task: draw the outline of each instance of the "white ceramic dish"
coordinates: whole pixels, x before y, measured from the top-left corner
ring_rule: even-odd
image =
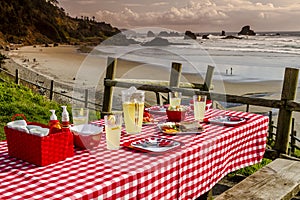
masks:
[[[200,124],[197,128],[196,126],[194,131],[194,129],[192,130],[183,131],[180,127],[180,123],[196,123],[194,122],[164,122],[166,123],[161,123],[157,125],[160,131],[165,134],[172,135],[177,135],[194,134],[198,134],[202,132],[203,130],[203,128]]]
[[[236,126],[242,124],[246,122],[246,118],[236,116],[222,115],[223,116],[219,116],[208,119],[208,122],[212,124],[222,125],[227,126]]]
[[[160,153],[165,152],[178,147],[182,144],[181,143],[177,141],[163,138],[157,137],[146,137],[148,138],[143,138],[135,141],[131,143],[131,146],[137,149],[139,149],[148,152]]]
[[[146,112],[147,111],[151,114],[161,115],[165,115],[166,113],[166,108],[163,106],[151,106],[153,107],[146,108]]]
[[[82,135],[95,135],[100,133],[103,132],[103,127],[98,126],[91,124],[81,124],[83,125],[79,125],[71,126],[70,129],[73,133],[76,133]]]

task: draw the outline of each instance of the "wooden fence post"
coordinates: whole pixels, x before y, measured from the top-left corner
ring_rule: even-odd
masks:
[[[18,84],[19,84],[19,71],[20,70],[16,69],[15,76],[15,83]]]
[[[85,108],[89,107],[88,106],[88,93],[89,93],[88,89],[85,89]]]
[[[113,86],[106,86],[105,83],[106,80],[114,80],[115,78],[117,62],[117,59],[110,57],[108,57],[107,61],[106,76],[104,79],[104,90],[103,105],[102,109],[101,118],[103,118],[105,114],[111,112],[112,107],[113,95]]]
[[[273,141],[274,136],[273,129],[274,129],[273,124],[273,120],[272,111],[269,111],[269,119],[268,134],[268,139],[271,141]]]
[[[285,68],[285,73],[282,91],[281,97],[281,101],[284,102],[284,107],[280,108],[278,117],[277,126],[276,137],[274,149],[280,154],[280,153],[284,154],[288,154],[289,138],[290,131],[291,127],[292,117],[292,111],[288,110],[287,111],[286,104],[287,102],[295,99],[296,91],[298,84],[298,77],[299,69],[293,68]]]
[[[181,63],[177,63],[173,62],[172,65],[170,76],[169,85],[170,88],[175,87],[179,87],[180,80],[182,68],[182,64]],[[168,96],[168,104],[169,102],[169,94]]]
[[[49,96],[50,100],[53,100],[53,96],[54,92],[53,93],[54,87],[54,82],[55,81],[51,80],[50,87],[50,98]]]
[[[214,67],[209,65],[208,64],[206,75],[205,77],[203,90],[205,91],[209,91],[211,87],[212,83],[212,79],[214,71]]]
[[[170,81],[169,86],[172,87],[179,87],[180,80],[182,68],[182,64],[181,63],[177,63],[173,62],[172,65],[170,76]]]

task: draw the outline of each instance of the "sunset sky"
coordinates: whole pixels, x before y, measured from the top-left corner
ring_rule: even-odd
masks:
[[[64,8],[69,15],[75,17],[88,16],[90,17],[95,16],[97,21],[103,21],[109,23],[118,28],[123,28],[132,29],[136,28],[157,27],[165,28],[177,31],[181,31],[190,30],[196,32],[218,32],[222,30],[230,32],[236,32],[240,31],[241,27],[245,25],[250,25],[252,30],[259,31],[300,31],[300,23],[298,22],[300,18],[300,0],[59,0],[59,6]]]

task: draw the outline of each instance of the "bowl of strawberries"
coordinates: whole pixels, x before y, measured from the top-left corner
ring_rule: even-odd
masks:
[[[179,122],[184,120],[186,116],[186,111],[187,113],[188,109],[186,106],[182,106],[183,105],[179,106],[169,106],[167,110],[166,110],[168,121],[175,122]]]

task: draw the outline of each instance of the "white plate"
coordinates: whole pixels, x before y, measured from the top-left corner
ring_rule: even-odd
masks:
[[[197,122],[191,121],[193,122],[169,122],[161,123],[157,125],[161,132],[165,134],[172,135],[176,135],[193,134],[197,134],[202,132],[203,131],[203,127],[202,129],[187,131],[182,131],[180,128],[180,123],[199,123]],[[164,127],[169,127],[171,131],[171,132],[164,130]],[[200,129],[203,126],[199,126]]]
[[[214,124],[222,125],[227,126],[234,126],[242,124],[246,122],[246,118],[236,116],[222,115],[223,116],[219,116],[208,119],[208,122]]]
[[[144,138],[134,141],[135,142],[131,142],[131,146],[135,148],[143,150],[149,152],[159,153],[163,152],[168,151],[175,148],[180,146],[181,144],[180,142],[173,140],[157,137],[153,137],[153,136],[151,137]]]
[[[163,106],[154,106],[144,109],[149,112],[151,114],[161,115],[165,115],[166,113],[166,108]]]

